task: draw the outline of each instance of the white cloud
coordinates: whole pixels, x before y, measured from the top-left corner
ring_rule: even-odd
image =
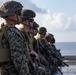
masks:
[[[71,17],[67,15],[69,14],[59,12],[55,12],[51,13],[50,10],[47,10],[40,8],[30,0],[15,0],[21,2],[25,9],[27,9],[28,8],[33,10],[37,13],[36,20],[40,25],[41,26],[45,26],[48,30],[49,31],[67,31],[67,30],[69,31],[72,30],[70,31],[74,30],[72,31],[76,30],[76,15],[75,15]],[[8,0],[2,0],[1,2],[0,0],[0,4],[6,1],[10,1]]]
[[[65,31],[69,30],[73,31],[76,30],[76,15],[75,15],[71,17],[67,15],[69,14],[63,13],[58,12],[60,13],[58,13],[54,12],[56,13],[47,12],[47,14],[43,14],[42,16],[42,14],[38,14],[39,16],[38,15],[36,19],[40,24],[40,26],[43,26],[47,28],[49,32],[50,31]]]
[[[46,10],[39,7],[34,3],[33,4],[32,0],[15,0],[13,1],[17,1],[21,3],[25,9],[31,9],[35,11],[35,12],[42,13],[46,13]],[[1,2],[0,0],[0,4],[1,4],[7,1],[11,1],[9,0],[2,0]]]
[[[60,13],[57,12],[53,13],[52,13],[49,11],[50,12],[46,12],[48,13],[46,14],[41,15],[43,14],[37,14],[36,21],[41,25],[39,26],[43,26],[47,28],[48,32],[49,33],[55,34],[54,35],[56,39],[56,42],[76,42],[76,34],[75,36],[76,32],[76,15],[70,16],[68,16],[68,14],[58,12]]]
[[[71,31],[67,32],[68,31],[64,32],[52,32],[52,35],[53,33],[56,40],[56,42],[76,42],[76,34],[75,36],[76,32],[76,31]]]
[[[75,15],[71,17],[70,24],[70,28],[66,29],[69,31],[72,31],[70,30],[75,31],[76,31],[76,15]]]
[[[69,30],[67,31],[74,30],[72,31],[76,30],[76,15],[75,15],[71,17],[68,16],[68,14],[59,12],[55,12],[51,13],[50,10],[46,10],[38,7],[36,4],[32,3],[32,1],[30,0],[22,0],[24,1],[20,0],[15,0],[21,2],[25,9],[27,9],[28,8],[33,10],[37,13],[36,20],[40,25],[41,26],[45,26],[48,30],[49,31],[65,31]],[[0,4],[6,1],[10,1],[8,0],[2,0],[1,2],[0,0]]]

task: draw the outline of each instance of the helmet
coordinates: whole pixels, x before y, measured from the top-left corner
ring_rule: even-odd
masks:
[[[33,24],[33,29],[36,29],[36,31],[39,26],[35,21]]]
[[[34,11],[28,9],[24,9],[23,11],[22,9],[23,18],[25,19],[31,17],[35,17],[36,15]]]
[[[55,43],[55,39],[53,34],[48,33],[45,38],[46,38],[47,41],[53,43]]]
[[[47,31],[48,30],[44,27],[40,27],[39,30],[39,34],[46,33]]]
[[[54,37],[54,35],[50,33],[49,33],[45,36],[50,37]]]
[[[21,3],[14,1],[7,1],[9,2],[5,2],[1,7],[0,5],[0,16],[2,17],[11,15],[16,11],[23,9],[21,8],[23,7]]]

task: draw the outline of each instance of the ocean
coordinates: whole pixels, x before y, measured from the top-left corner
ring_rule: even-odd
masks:
[[[61,54],[64,55],[76,55],[76,42],[59,42],[55,43],[57,49],[60,49]]]
[[[76,66],[74,65],[69,65],[69,67],[64,66],[66,67],[61,67],[61,70],[63,74],[64,75],[76,75]],[[62,75],[59,71],[58,73],[54,74],[57,75]]]
[[[58,42],[55,44],[57,49],[60,49],[61,54],[64,55],[76,55],[76,42]],[[63,75],[76,75],[76,65],[69,65],[69,67],[62,67],[61,69],[63,73]],[[55,74],[58,75],[62,75],[60,74]]]

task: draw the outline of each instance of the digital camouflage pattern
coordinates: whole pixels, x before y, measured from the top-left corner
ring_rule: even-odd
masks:
[[[40,66],[39,67],[37,61],[36,63],[32,61],[36,60],[34,59],[30,59],[31,63],[31,65],[29,65],[29,68],[34,65],[32,64],[34,64],[36,70],[35,71],[33,69],[29,69],[29,72],[30,70],[31,75],[46,75],[46,72],[44,68]],[[28,51],[30,52],[30,49],[33,49],[33,37],[32,37],[27,33],[22,30],[24,29],[20,29],[21,32],[25,35],[25,39],[28,39],[26,40],[27,42]],[[26,58],[29,59],[30,55]],[[29,53],[28,52],[28,54],[29,54]],[[36,68],[37,68],[38,69],[36,69]]]
[[[27,64],[26,51],[26,42],[23,37],[22,34],[19,32],[20,31],[15,28],[11,28],[8,30],[7,31],[9,39],[9,44],[10,48],[11,56],[12,61],[7,62],[7,64],[2,65],[1,68],[2,72],[1,70],[2,75],[29,75],[29,70]],[[2,40],[5,48],[7,44],[5,44],[6,40],[5,42],[5,38]]]
[[[39,40],[42,40],[39,38],[37,39],[38,47],[35,43],[36,47],[35,48],[38,53],[40,60],[40,64],[41,62],[42,67],[44,67],[46,72],[46,75],[51,75],[52,66],[50,64],[45,57],[45,55],[42,55],[40,51],[41,50],[42,50],[39,44]],[[39,45],[39,51],[37,50],[38,48]]]

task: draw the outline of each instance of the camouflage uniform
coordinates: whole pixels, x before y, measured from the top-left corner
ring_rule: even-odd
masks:
[[[26,50],[26,42],[24,38],[24,36],[16,27],[15,29],[15,24],[14,27],[8,29],[6,32],[8,34],[9,42],[6,40],[5,36],[2,37],[2,41],[3,47],[10,49],[11,60],[2,64],[1,67],[1,75],[30,75],[29,72],[28,65],[27,65]],[[9,1],[5,3],[0,7],[0,16],[5,19],[5,17],[6,19],[8,15],[9,16],[15,13],[17,16],[17,21],[18,19],[18,15],[21,15],[19,12],[22,8],[23,7],[19,2],[13,1]],[[7,27],[10,26],[12,25],[6,24]],[[16,12],[17,10],[18,12]],[[16,23],[17,25],[17,22]]]
[[[29,52],[28,54],[30,54],[30,51],[30,49],[33,49],[33,38],[28,35],[28,34],[23,31],[23,29],[20,29],[20,30],[25,36],[26,41],[27,43],[28,51],[26,52]],[[38,68],[34,71],[31,69],[29,70],[31,74],[32,75],[46,75],[45,69],[42,67],[38,67],[38,63],[35,67],[36,69],[36,67]],[[28,62],[31,60],[29,57],[31,55],[28,56],[27,54],[26,56],[28,57],[26,57],[28,60]],[[29,65],[29,69],[30,67],[32,65]],[[32,48],[29,47],[32,45]],[[32,62],[33,64],[35,63],[33,62]],[[31,40],[32,38],[32,42]],[[29,37],[30,37],[30,38],[29,39]],[[29,64],[30,63],[28,63],[28,64]]]
[[[27,65],[26,52],[26,42],[19,31],[17,29],[13,28],[12,28],[7,31],[9,39],[9,43],[11,54],[11,59],[13,60],[8,63],[1,66],[2,71],[2,75],[8,75],[6,74],[10,75],[12,74],[15,75],[28,75],[29,73],[28,66]],[[4,43],[5,45],[6,40]],[[4,40],[4,39],[3,38],[3,40]]]
[[[34,48],[33,45],[34,38],[33,33],[33,21],[29,20],[30,18],[33,19],[36,15],[34,11],[28,9],[24,9],[22,12],[23,16],[22,25],[25,26],[25,30],[24,27],[23,28],[25,31],[24,34],[26,35],[27,33],[28,41],[28,45],[31,51],[33,51]],[[39,67],[38,63],[35,58],[33,59],[32,60],[32,61],[36,61],[35,66],[36,67],[38,68],[35,70],[35,71],[31,69],[30,70],[31,74],[34,75],[45,75],[45,69],[44,69],[41,67]],[[28,25],[30,30],[31,31],[29,31],[26,33],[26,29]],[[28,19],[29,23],[30,24],[26,24],[28,22],[26,22]],[[31,25],[30,23],[31,21]],[[37,62],[37,66],[36,64]],[[25,25],[24,23],[25,22]]]
[[[45,55],[43,55],[40,51],[41,50],[43,49],[39,46],[39,54],[41,64],[45,67],[46,73],[47,75],[51,75],[51,71],[53,70],[53,67],[50,62],[49,63],[45,57]],[[38,38],[37,40],[39,43],[41,39]]]
[[[46,66],[44,67],[46,67],[48,63],[44,56],[41,54],[39,50],[40,50],[39,44],[39,40],[42,38],[35,39],[35,37],[33,43],[34,49],[39,55],[40,59],[40,63],[44,65]],[[34,29],[38,30],[37,29],[36,24],[35,26],[34,24]]]
[[[46,71],[46,75],[51,75],[51,71],[52,67],[45,57],[45,55],[43,56],[40,51],[41,50],[41,48],[39,44],[40,40],[44,39],[46,37],[44,36],[42,37],[38,37],[37,40],[37,44],[39,45],[34,44],[37,46],[35,48],[38,53],[40,58],[40,62],[43,67],[44,67]],[[40,35],[41,34],[43,33],[43,36],[44,34],[45,36],[47,31],[45,27],[42,27],[38,29],[40,30],[38,31]],[[38,49],[39,51],[37,51]]]
[[[34,22],[32,27],[33,33],[29,34],[29,38],[30,44],[29,42],[31,49],[33,49],[37,54],[37,50],[36,52],[35,47],[37,43],[35,38],[34,37],[36,34],[38,30],[36,29],[40,26],[35,22]],[[36,74],[37,75],[46,75],[46,73],[45,69],[41,64],[39,61],[37,61],[38,67]],[[34,32],[35,30],[35,34]],[[31,35],[31,36],[30,37],[30,35]]]
[[[51,53],[54,54],[55,56],[54,56],[54,60],[56,60],[56,63],[58,65],[58,68],[59,66],[62,66],[62,62],[60,62],[60,60],[63,61],[62,59],[61,53],[59,52],[60,50],[57,50],[56,47],[54,44],[55,43],[55,38],[54,38],[54,35],[49,33],[48,33],[45,38],[46,38],[48,46],[49,46],[50,50],[49,50]],[[54,66],[54,71],[53,72],[55,74],[59,71],[55,68],[55,66]],[[59,57],[59,59],[56,58],[56,56]],[[60,59],[60,60],[59,59]]]
[[[61,50],[57,50],[55,44],[54,46],[55,40],[54,35],[53,35],[49,33],[50,34],[47,34],[46,38],[47,42],[49,42],[51,43],[47,45],[49,46],[51,52],[56,54],[56,56],[58,56],[62,61],[62,57],[60,52],[59,51]],[[63,64],[59,62],[59,60],[57,60],[58,62],[58,67],[60,65],[61,66]]]

